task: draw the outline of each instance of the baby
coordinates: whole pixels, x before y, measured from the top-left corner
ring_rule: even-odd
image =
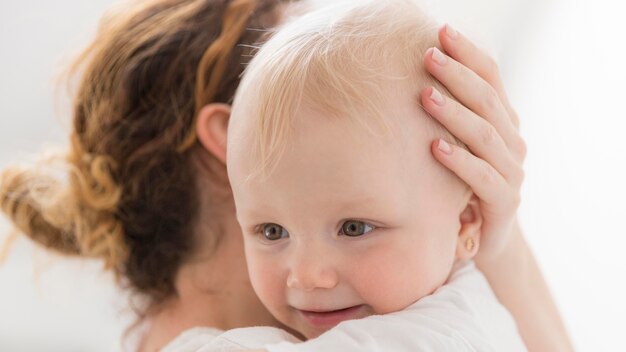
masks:
[[[432,157],[429,145],[436,137],[462,144],[420,109],[418,92],[428,86],[434,86],[433,96],[448,93],[415,63],[437,42],[435,26],[412,1],[399,1],[346,1],[311,12],[287,24],[264,45],[248,67],[236,98],[229,127],[228,168],[239,219],[242,229],[251,282],[262,303],[285,326],[309,340],[304,343],[277,329],[254,328],[233,330],[212,339],[202,350],[218,350],[229,346],[262,347],[268,351],[521,351],[525,349],[511,315],[498,303],[487,282],[471,261],[480,244],[482,216],[469,187]]]

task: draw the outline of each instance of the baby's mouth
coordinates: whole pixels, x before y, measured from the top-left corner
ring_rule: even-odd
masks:
[[[336,310],[320,311],[313,311],[296,309],[304,319],[317,328],[329,329],[343,321],[360,318],[365,316],[365,305],[358,305]]]

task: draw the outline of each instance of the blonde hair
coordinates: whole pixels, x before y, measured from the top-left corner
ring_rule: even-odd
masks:
[[[421,60],[427,49],[437,45],[437,25],[411,0],[381,1],[353,1],[340,2],[311,12],[286,24],[261,48],[246,70],[235,100],[235,110],[241,100],[246,112],[233,112],[231,123],[237,123],[238,116],[245,115],[255,120],[256,126],[253,138],[259,159],[255,172],[267,171],[274,165],[288,142],[296,111],[304,105],[318,109],[329,115],[351,118],[371,129],[372,122],[383,127],[387,126],[382,110],[389,93],[385,91],[392,85],[402,81],[407,89],[415,90],[415,102],[419,103],[417,93],[420,88],[425,88],[427,84],[437,86],[445,95],[451,95],[424,70]],[[435,122],[425,124],[436,133],[463,145],[441,126]]]

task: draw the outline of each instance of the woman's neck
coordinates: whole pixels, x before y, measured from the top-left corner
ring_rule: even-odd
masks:
[[[157,313],[148,318],[150,326],[141,344],[141,351],[152,351],[160,349],[185,330],[195,327],[209,327],[225,330],[241,327],[260,325],[279,325],[261,304],[251,287],[244,257],[242,240],[237,223],[232,224],[229,220],[230,226],[223,226],[222,236],[217,248],[199,249],[202,254],[180,267],[176,282],[177,296],[164,303]],[[206,236],[215,235],[206,232]]]

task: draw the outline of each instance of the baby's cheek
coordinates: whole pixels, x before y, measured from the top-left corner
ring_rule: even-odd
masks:
[[[247,258],[251,283],[256,293],[263,304],[271,311],[280,305],[281,301],[284,301],[284,287],[286,281],[281,279],[281,271],[279,270],[268,261],[263,259],[263,257],[248,253]]]
[[[433,292],[442,282],[442,272],[433,261],[432,254],[408,249],[397,247],[393,251],[387,250],[367,256],[367,262],[362,265],[363,270],[353,274],[354,281],[362,298],[371,306],[377,314],[384,314],[401,310],[412,304],[421,298]]]

